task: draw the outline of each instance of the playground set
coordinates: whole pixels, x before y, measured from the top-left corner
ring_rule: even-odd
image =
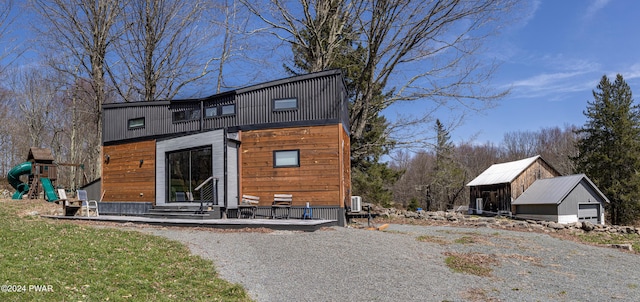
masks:
[[[70,166],[83,167],[79,164],[59,163],[55,163],[50,149],[31,147],[26,161],[17,165],[8,172],[7,177],[9,183],[16,191],[12,196],[13,199],[21,200],[25,196],[29,199],[39,199],[41,194],[49,202],[55,202],[62,198],[56,194],[56,186],[58,179],[58,170],[59,166]],[[27,182],[21,181],[21,176],[27,176]]]

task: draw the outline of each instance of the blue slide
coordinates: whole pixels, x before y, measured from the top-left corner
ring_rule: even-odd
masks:
[[[27,175],[31,174],[31,169],[32,167],[31,162],[24,162],[14,167],[8,172],[7,176],[9,184],[16,190],[12,197],[14,199],[21,199],[24,194],[28,193],[29,189],[29,185],[25,183],[21,182],[20,177],[22,175]]]

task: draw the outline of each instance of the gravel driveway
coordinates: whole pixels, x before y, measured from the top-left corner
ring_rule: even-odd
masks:
[[[474,228],[392,225],[384,232],[338,227],[308,233],[287,231],[260,232],[222,232],[181,228],[146,228],[141,231],[165,237],[185,243],[193,253],[214,261],[221,277],[229,281],[242,284],[254,300],[261,301],[612,301],[640,301],[640,256],[609,248],[596,247],[558,239],[539,233],[505,231],[488,228]],[[489,277],[485,277],[453,272],[445,265],[446,252],[477,253],[494,256],[497,260]],[[427,238],[426,242],[417,240],[419,236]]]

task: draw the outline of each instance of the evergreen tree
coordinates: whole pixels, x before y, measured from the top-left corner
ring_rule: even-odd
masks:
[[[453,155],[454,147],[450,140],[450,136],[449,132],[441,122],[437,118],[435,128],[437,137],[436,146],[436,162],[433,173],[431,188],[431,196],[433,199],[433,203],[438,210],[445,210],[453,208],[457,200],[462,197],[465,186],[466,175],[463,168],[454,160]],[[426,210],[430,210],[431,204],[429,202]]]
[[[351,144],[352,154],[351,158],[352,170],[352,194],[362,196],[364,200],[382,205],[384,207],[390,207],[393,203],[393,195],[391,188],[395,182],[399,179],[403,172],[389,168],[387,164],[380,161],[382,155],[388,154],[389,150],[376,142],[383,137],[387,124],[385,117],[378,117],[369,125],[364,133],[367,135],[360,140],[351,139]],[[364,148],[367,152],[359,151],[360,146]]]
[[[314,32],[308,28],[300,30],[300,40],[298,44],[292,44],[293,60],[293,66],[284,65],[285,70],[294,75],[338,68],[342,70],[348,95],[353,99],[357,91],[362,91],[367,83],[359,81],[366,62],[367,49],[353,41],[356,36],[350,22],[344,20],[336,23],[345,25],[338,38],[331,36],[336,22],[326,22],[325,16],[317,16],[313,23]],[[393,197],[390,188],[402,173],[392,169],[385,163],[380,162],[380,158],[389,153],[390,149],[394,146],[394,142],[388,138],[387,132],[388,124],[385,118],[377,114],[368,118],[368,123],[360,137],[351,136],[352,195],[361,195],[365,201],[387,206],[391,206]],[[325,3],[331,7],[327,12],[340,11],[340,1],[329,1]],[[347,14],[339,13],[340,18],[348,18]],[[379,94],[374,98],[381,99],[387,96]],[[331,55],[327,55],[327,48],[332,48]],[[320,23],[319,18],[325,21]]]
[[[577,146],[579,152],[577,156],[573,158],[578,172],[587,174],[609,199],[611,203],[607,207],[608,213],[613,224],[629,224],[638,218],[640,193],[640,108],[634,104],[631,89],[619,73],[612,84],[605,74],[593,94],[594,99],[588,103],[587,109],[584,113],[587,118],[586,125],[577,131],[579,138]]]

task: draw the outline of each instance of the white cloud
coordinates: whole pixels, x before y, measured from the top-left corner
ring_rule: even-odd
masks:
[[[588,19],[592,17],[609,3],[612,0],[594,0],[589,6],[586,11],[586,13],[584,17]]]
[[[511,84],[514,87],[528,87],[540,90],[544,89],[550,85],[557,83],[558,81],[574,77],[578,75],[583,74],[583,72],[560,72],[558,73],[546,73],[538,75],[525,79],[516,81]]]
[[[527,25],[536,15],[537,11],[538,11],[541,4],[541,0],[533,0],[535,1],[528,2],[520,8],[522,9],[521,14],[522,18],[519,18],[516,28],[521,28],[527,26]]]

